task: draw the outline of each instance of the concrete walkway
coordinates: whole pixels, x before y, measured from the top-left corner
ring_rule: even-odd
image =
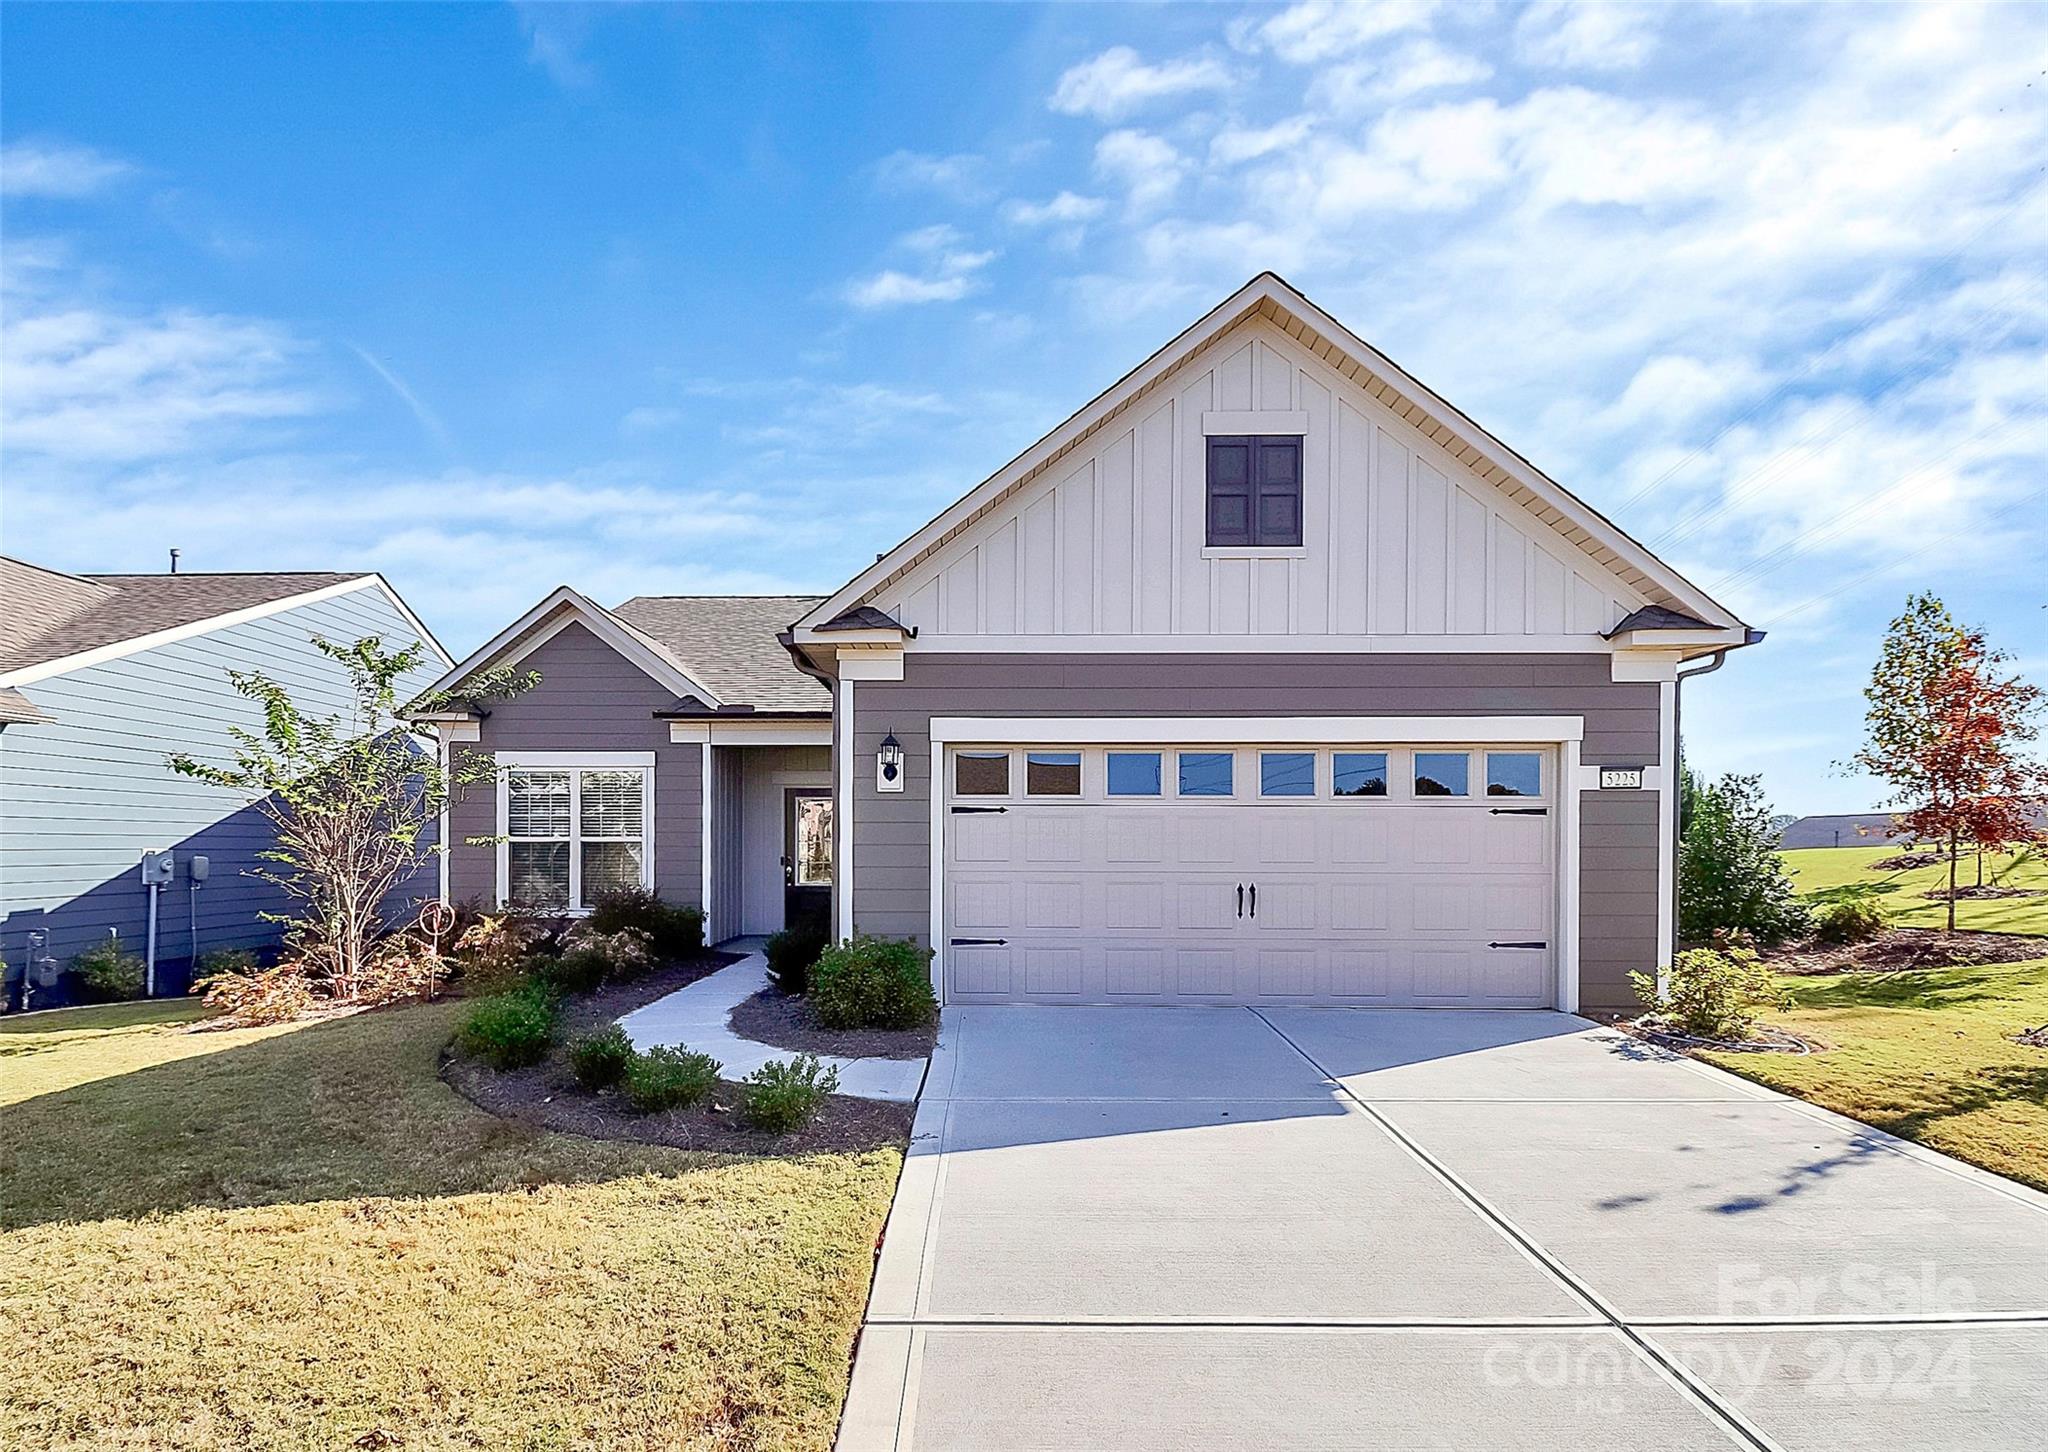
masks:
[[[888,1226],[838,1452],[1375,1449],[1910,1449],[1931,1452],[2039,1447],[2048,1417],[2048,1197],[1573,1017],[1553,1013],[1019,1007],[948,1009]]]
[[[798,1052],[742,1038],[732,1032],[728,1022],[731,1009],[768,986],[767,961],[755,942],[744,940],[726,946],[747,956],[627,1015],[619,1021],[637,1049],[671,1045],[709,1054],[721,1062],[723,1078],[742,1079],[769,1061],[790,1059]],[[820,1063],[839,1070],[839,1094],[902,1103],[915,1101],[926,1070],[926,1059],[844,1058],[820,1054]]]

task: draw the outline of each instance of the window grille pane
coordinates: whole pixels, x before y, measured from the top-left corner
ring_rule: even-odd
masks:
[[[567,837],[570,829],[570,774],[562,771],[532,771],[512,770],[508,775],[507,834],[512,837]]]
[[[606,891],[644,886],[641,845],[637,842],[586,842],[582,849],[582,893],[586,906]]]
[[[515,842],[507,844],[508,862],[507,901],[547,910],[559,911],[567,908],[569,897],[570,858],[568,842]]]
[[[643,836],[643,776],[639,770],[586,770],[581,773],[581,833],[584,838],[624,838],[636,841]]]

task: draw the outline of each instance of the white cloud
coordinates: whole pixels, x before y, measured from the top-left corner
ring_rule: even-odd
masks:
[[[890,192],[930,191],[966,202],[987,196],[986,159],[973,153],[933,154],[899,149],[883,158],[875,167],[877,183]]]
[[[1318,72],[1306,95],[1312,107],[1346,116],[1369,114],[1392,102],[1428,92],[1472,85],[1492,77],[1493,67],[1476,56],[1446,48],[1434,40],[1423,38],[1408,42],[1381,60],[1356,59],[1331,65]]]
[[[1655,13],[1650,7],[1609,0],[1537,0],[1518,19],[1515,32],[1517,53],[1526,63],[1563,68],[1617,71],[1638,68],[1655,48]]]
[[[585,88],[596,80],[596,71],[580,54],[592,21],[592,13],[581,7],[548,4],[514,3],[521,28],[528,41],[528,61],[546,72],[556,85],[569,90]]]
[[[273,323],[184,310],[136,316],[87,306],[25,307],[11,297],[0,339],[6,386],[0,393],[0,429],[10,455],[28,453],[62,460],[133,461],[214,447],[242,438],[251,427],[304,417],[326,406],[327,400],[303,375],[306,346]]]
[[[1080,195],[1065,189],[1044,203],[1036,203],[1014,200],[1005,205],[1004,217],[1014,225],[1030,227],[1059,224],[1070,225],[1091,221],[1102,214],[1107,205],[1100,199]]]
[[[1238,31],[1238,40],[1243,46],[1268,49],[1282,59],[1297,64],[1314,64],[1347,55],[1377,40],[1404,32],[1428,29],[1439,7],[1436,0],[1302,0],[1250,29]]]
[[[1228,128],[1217,133],[1211,140],[1209,154],[1211,162],[1226,166],[1264,156],[1272,152],[1297,145],[1308,136],[1314,125],[1312,117],[1296,116],[1263,128]]]
[[[1056,112],[1108,121],[1120,120],[1154,101],[1206,91],[1222,91],[1231,85],[1230,71],[1220,62],[1210,57],[1185,57],[1154,65],[1144,62],[1134,48],[1116,45],[1089,60],[1073,66],[1061,75],[1047,104]]]
[[[950,224],[937,224],[907,232],[897,239],[896,247],[919,257],[917,272],[892,267],[848,284],[843,299],[862,310],[875,310],[907,305],[959,301],[981,285],[977,274],[995,258],[994,251],[966,249],[964,234]]]
[[[90,196],[134,174],[134,165],[81,145],[50,140],[27,140],[0,146],[0,192],[10,196],[76,199]]]
[[[1185,170],[1184,160],[1172,145],[1160,137],[1135,130],[1126,129],[1108,132],[1097,142],[1093,162],[1098,175],[1123,186],[1130,207],[1136,212],[1162,205],[1178,189]]]

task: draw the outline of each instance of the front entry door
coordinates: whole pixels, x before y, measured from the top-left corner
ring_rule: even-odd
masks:
[[[833,875],[833,801],[829,789],[788,789],[785,794],[785,851],[782,859],[785,876],[785,927],[808,926],[828,936]]]

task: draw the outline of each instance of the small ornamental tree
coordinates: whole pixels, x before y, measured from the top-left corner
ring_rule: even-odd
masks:
[[[1678,932],[1685,942],[1705,942],[1720,934],[1743,932],[1766,944],[1776,943],[1804,929],[1808,914],[1796,895],[1777,850],[1778,832],[1757,776],[1729,775],[1714,783],[1702,783],[1688,773],[1680,777],[1685,804],[1678,858]]]
[[[246,794],[274,829],[274,839],[252,874],[275,885],[296,905],[291,913],[263,913],[263,920],[284,924],[289,957],[326,996],[345,1001],[356,998],[379,961],[385,903],[442,845],[432,839],[443,807],[469,784],[494,776],[491,759],[474,752],[447,764],[436,760],[401,726],[399,683],[427,659],[422,644],[388,652],[377,636],[342,644],[315,636],[312,644],[346,671],[352,701],[344,712],[330,716],[309,715],[283,686],[258,672],[229,671],[234,689],[262,708],[261,732],[231,726],[235,758],[228,766],[177,752],[167,762],[175,772]],[[465,699],[500,698],[527,688],[538,678],[495,672],[463,687]]]
[[[2007,848],[2038,837],[2033,818],[2048,791],[2048,769],[2021,753],[2037,736],[2042,689],[2001,670],[2012,657],[1989,646],[1982,630],[1959,626],[1934,595],[1910,597],[1906,611],[1893,622],[1867,690],[1866,739],[1852,763],[1892,787],[1884,805],[1897,807],[1899,823],[1916,835],[1943,842],[1948,866],[1946,930],[1955,931],[1958,857],[1965,842],[1982,852]]]

